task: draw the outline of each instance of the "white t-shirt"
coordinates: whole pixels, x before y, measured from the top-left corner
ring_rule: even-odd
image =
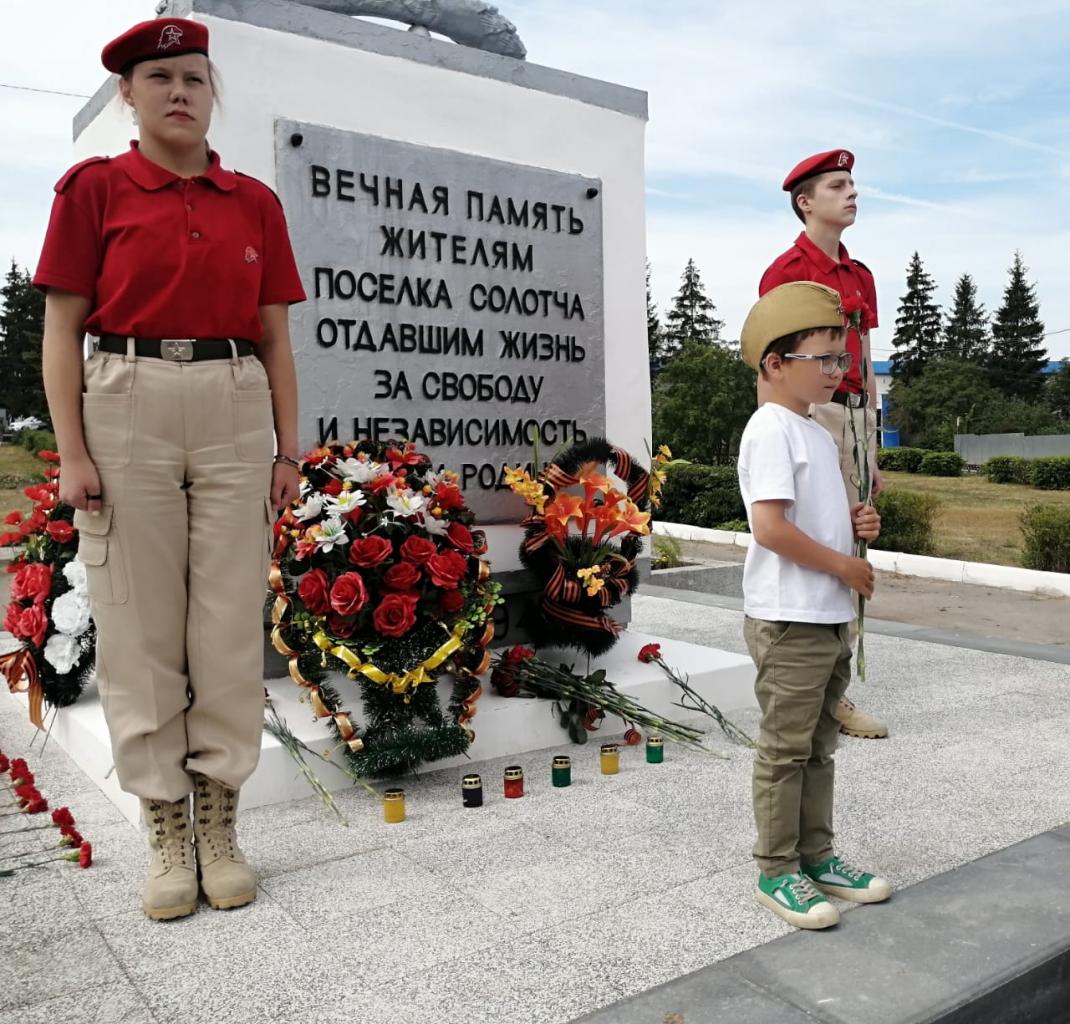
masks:
[[[738,466],[740,488],[753,532],[752,503],[764,500],[786,500],[785,518],[815,541],[842,554],[852,554],[854,539],[849,505],[840,470],[838,449],[829,432],[810,418],[801,416],[774,402],[767,402],[753,414],[742,436]],[[819,623],[843,623],[855,618],[855,605],[851,590],[835,576],[801,566],[751,541],[746,557],[743,582],[745,614],[768,621],[793,621]]]

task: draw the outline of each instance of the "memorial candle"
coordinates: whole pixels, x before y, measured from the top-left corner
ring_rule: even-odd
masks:
[[[553,757],[552,766],[552,786],[559,788],[568,787],[571,783],[571,760],[569,756],[562,755]]]
[[[646,746],[646,762],[654,764],[664,763],[664,742],[662,737],[656,736],[648,736]]]
[[[384,821],[388,823],[399,823],[404,821],[406,816],[404,790],[400,788],[387,789],[383,796],[383,803]]]
[[[483,806],[483,790],[481,778],[478,774],[470,774],[464,776],[462,780],[462,799],[464,808],[477,808]]]
[[[617,774],[619,771],[619,748],[617,744],[602,744],[600,754],[600,765],[602,774],[607,775]]]
[[[524,794],[524,783],[523,768],[520,766],[508,766],[504,772],[504,796],[511,799],[516,798],[521,798]]]

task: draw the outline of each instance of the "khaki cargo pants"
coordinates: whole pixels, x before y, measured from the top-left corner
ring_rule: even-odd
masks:
[[[190,773],[198,772],[232,788],[240,787],[258,764],[263,722],[263,619],[272,514],[269,499],[273,451],[273,415],[266,373],[256,356],[188,362],[133,357],[132,343],[126,355],[97,352],[84,365],[83,421],[87,447],[102,479],[103,511],[76,513],[80,559],[86,564],[92,614],[97,627],[97,683],[111,739],[114,762],[122,788],[141,797],[176,800],[193,790]]]
[[[816,863],[833,854],[834,753],[840,726],[833,713],[851,678],[851,652],[847,624],[831,625],[794,622],[772,622],[745,617],[744,634],[748,650],[757,667],[756,694],[761,711],[760,731],[753,771],[752,792],[757,838],[753,853],[760,868],[769,878],[798,871],[800,863]]]

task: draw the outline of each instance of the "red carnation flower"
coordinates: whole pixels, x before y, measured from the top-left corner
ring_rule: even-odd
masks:
[[[37,791],[35,785],[35,778],[32,772],[27,769],[20,771],[12,776],[16,797],[21,800],[30,800],[40,795]]]
[[[22,758],[15,758],[10,761],[11,771],[11,775],[13,779],[21,772],[25,772],[29,770],[27,761]]]
[[[36,814],[44,812],[48,809],[48,804],[46,799],[39,794],[36,798],[27,803],[23,811],[28,814]]]
[[[68,807],[62,807],[53,810],[51,817],[54,824],[61,828],[73,828],[75,821]]]
[[[416,536],[410,536],[401,544],[400,554],[403,559],[418,565],[423,565],[437,553],[438,549],[434,542],[427,538]]]
[[[0,547],[8,547],[18,543],[22,540],[22,534],[18,532],[7,532],[0,535]]]
[[[373,615],[373,623],[377,632],[385,636],[397,638],[402,636],[410,630],[416,622],[415,613],[418,599],[416,595],[392,593],[383,598]]]
[[[343,488],[342,481],[336,478],[332,478],[320,489],[325,493],[332,496],[337,496],[342,493]]]
[[[395,591],[407,591],[413,589],[419,582],[421,578],[420,569],[410,561],[400,561],[389,568],[383,576],[383,584],[387,589]]]
[[[40,450],[37,454],[40,459],[54,463],[60,463],[60,457],[58,453],[48,450]]]
[[[428,560],[427,567],[430,578],[435,585],[444,589],[456,589],[467,573],[467,561],[462,555],[452,551],[437,554]]]
[[[6,515],[3,522],[8,525],[18,525],[23,520],[23,513],[19,510],[14,510]]]
[[[56,543],[63,544],[70,543],[76,532],[71,523],[64,520],[54,520],[47,525],[46,531],[49,535]]]
[[[452,544],[466,554],[472,554],[474,550],[474,540],[472,535],[466,526],[458,522],[454,522],[449,525],[446,536]]]
[[[656,643],[649,643],[640,648],[638,655],[638,660],[644,663],[649,663],[655,661],[660,658],[661,654],[660,644]]]
[[[435,497],[439,506],[447,510],[463,508],[465,503],[463,494],[459,488],[455,485],[444,482],[440,482],[435,489]]]
[[[297,592],[299,597],[309,611],[317,615],[326,614],[330,609],[329,595],[330,589],[330,580],[322,569],[313,569],[301,576]]]
[[[443,591],[439,599],[440,608],[447,614],[453,614],[462,610],[466,600],[464,594],[458,589]]]
[[[78,863],[80,868],[84,869],[90,867],[92,863],[92,848],[90,842],[83,841],[79,849],[79,856]]]
[[[514,664],[527,660],[535,656],[535,652],[533,648],[520,645],[516,645],[506,651],[502,658],[503,661]]]
[[[348,558],[351,563],[362,568],[373,568],[380,564],[393,554],[393,544],[383,536],[373,534],[353,541],[350,547]]]
[[[58,480],[61,471],[57,468],[52,467],[45,470],[43,475],[50,480]]]
[[[8,772],[10,768],[10,762],[6,755],[0,752],[0,774],[4,774]]]
[[[51,591],[52,577],[52,566],[39,562],[32,562],[24,565],[17,573],[11,587],[11,597],[17,600],[30,601],[39,604],[43,603]]]
[[[79,847],[84,842],[83,838],[76,828],[72,826],[66,826],[60,829],[62,837],[60,845]]]
[[[362,575],[357,572],[346,572],[338,577],[331,588],[330,595],[330,605],[339,615],[354,615],[364,607],[369,599]]]
[[[23,610],[19,618],[17,630],[12,631],[15,636],[28,640],[35,646],[39,648],[43,645],[49,622],[42,606],[37,603]]]

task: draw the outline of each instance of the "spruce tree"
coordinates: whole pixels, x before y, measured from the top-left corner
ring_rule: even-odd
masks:
[[[649,259],[646,263],[646,312],[647,318],[648,352],[650,362],[655,363],[661,358],[662,336],[662,330],[659,316],[652,296],[650,283],[651,277],[651,269]]]
[[[1039,307],[1034,288],[1026,279],[1027,270],[1022,261],[1021,253],[1016,250],[1002,304],[992,324],[992,348],[986,363],[993,384],[1007,395],[1034,402],[1040,394],[1044,383],[1044,369],[1048,360],[1046,348],[1043,343],[1044,325],[1039,318]]]
[[[667,315],[663,341],[663,354],[669,356],[677,353],[685,341],[692,340],[709,344],[719,341],[723,321],[714,318],[716,310],[714,304],[706,295],[698,269],[693,259],[689,259],[682,275],[680,290],[674,299],[672,308]]]
[[[0,405],[14,416],[34,415],[47,420],[48,412],[43,388],[41,354],[44,323],[44,299],[42,294],[32,286],[30,274],[12,262],[0,292],[3,308],[0,312]]]
[[[976,285],[968,273],[963,275],[956,284],[951,310],[947,314],[944,330],[941,356],[945,358],[983,363],[988,354],[990,345],[989,320],[983,305],[977,299]]]
[[[899,305],[893,344],[896,348],[892,368],[894,379],[906,383],[916,378],[929,360],[940,352],[941,312],[933,297],[936,287],[930,275],[924,270],[919,253],[915,252],[908,267],[907,278],[907,290]]]

